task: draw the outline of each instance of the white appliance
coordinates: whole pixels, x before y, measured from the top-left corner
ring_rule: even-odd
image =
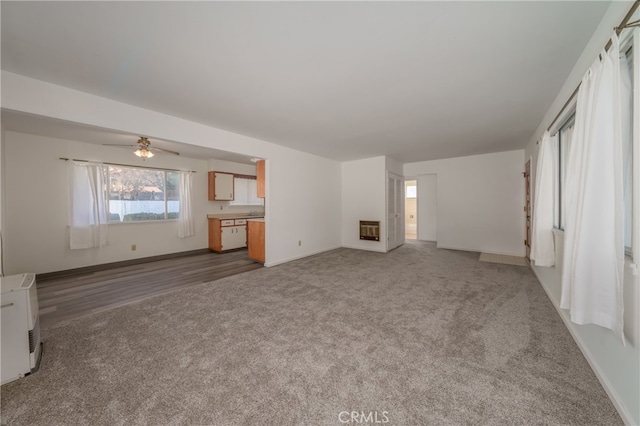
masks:
[[[19,275],[0,277],[1,296],[0,301],[1,323],[1,356],[0,360],[1,372],[1,385],[12,381],[38,370],[42,351],[40,337],[39,311],[35,275],[31,273]]]

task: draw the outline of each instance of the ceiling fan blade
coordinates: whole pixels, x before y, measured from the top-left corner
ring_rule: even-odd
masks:
[[[133,145],[115,144],[102,144],[105,146],[121,147],[132,148],[137,148],[142,150],[157,151],[171,154],[176,155],[180,155],[180,153],[172,150],[161,148],[151,146],[151,142],[147,138],[141,137],[138,141],[138,143]]]
[[[175,155],[180,155],[180,153],[178,152],[162,148],[154,147],[149,147],[148,149],[152,151],[159,151],[172,154]]]

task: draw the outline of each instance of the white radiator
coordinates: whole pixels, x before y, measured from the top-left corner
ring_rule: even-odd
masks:
[[[38,370],[42,352],[40,334],[39,311],[35,278],[35,274],[30,273],[0,278],[1,295],[0,300],[1,322],[1,384],[15,380]]]

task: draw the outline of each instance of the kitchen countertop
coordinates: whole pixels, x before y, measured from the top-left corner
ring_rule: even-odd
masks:
[[[220,220],[229,219],[263,219],[265,215],[250,215],[247,213],[230,213],[228,214],[208,214],[207,217],[209,219],[222,219]]]

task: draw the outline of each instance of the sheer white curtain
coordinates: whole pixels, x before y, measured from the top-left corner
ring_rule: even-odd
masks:
[[[70,249],[82,249],[105,246],[107,242],[107,225],[108,219],[106,189],[106,171],[102,163],[80,162],[71,162],[70,167],[71,186],[70,190],[71,196],[70,227]]]
[[[541,140],[536,170],[535,190],[531,247],[530,258],[539,266],[553,266],[555,263],[555,252],[553,236],[554,214],[554,190],[556,177],[554,152],[557,152],[557,135],[552,138],[547,130]]]
[[[184,238],[195,235],[195,225],[193,217],[192,198],[192,172],[182,171],[180,173],[179,204],[178,235],[179,238]]]
[[[614,34],[609,52],[601,51],[601,57],[591,67],[583,79],[578,93],[575,124],[567,172],[566,191],[566,213],[564,259],[562,282],[561,307],[570,310],[571,321],[578,324],[595,324],[611,329],[624,345],[622,292],[624,259],[623,232],[622,130],[620,66],[618,37]]]

